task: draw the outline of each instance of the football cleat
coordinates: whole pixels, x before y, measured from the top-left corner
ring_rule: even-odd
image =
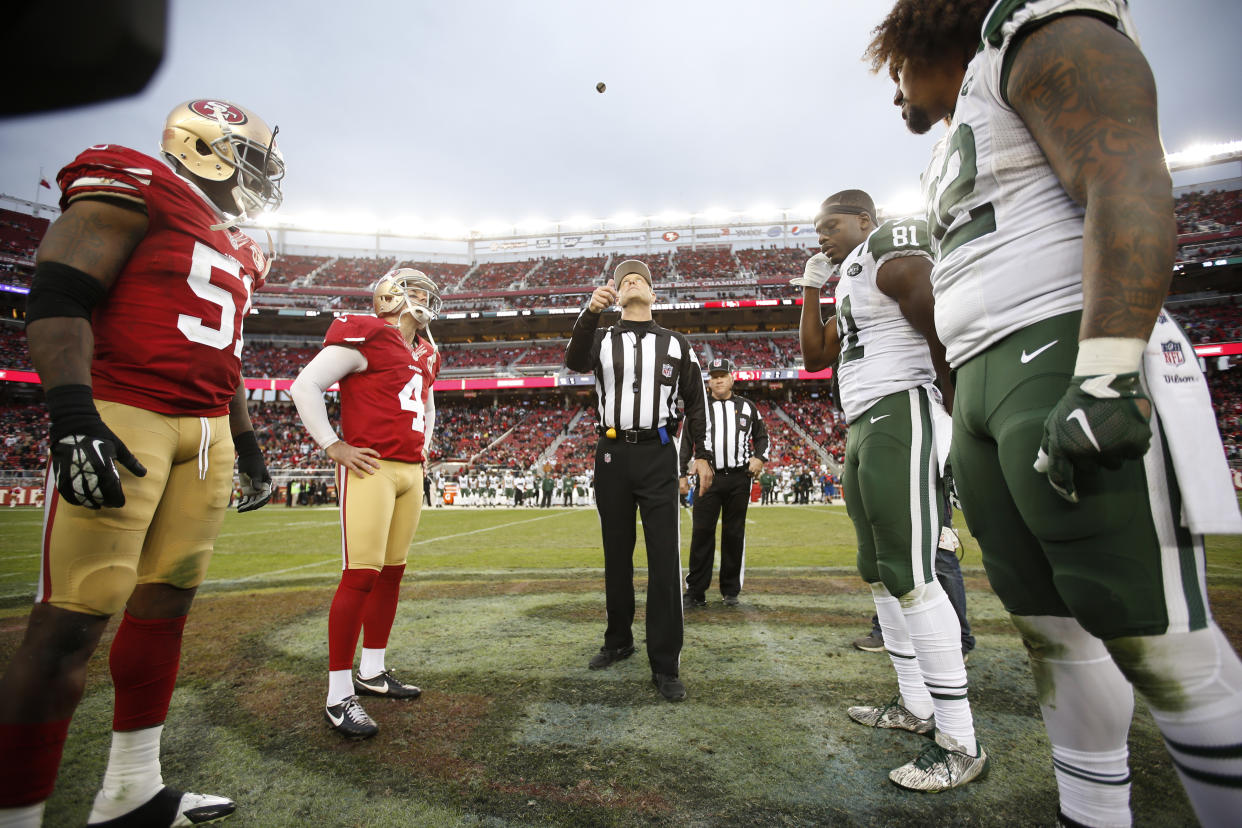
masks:
[[[973,755],[965,751],[964,747],[943,733],[937,732],[933,743],[929,745],[912,761],[890,772],[889,777],[894,784],[905,789],[923,792],[935,793],[963,785],[986,775],[990,764],[990,758],[979,744]]]
[[[339,704],[325,707],[324,714],[329,726],[347,738],[354,739],[364,739],[372,737],[377,733],[379,728],[366,712],[356,696],[349,696]]]
[[[847,712],[850,718],[859,723],[871,727],[886,729],[903,729],[923,736],[934,730],[934,716],[923,719],[910,712],[901,702],[901,697],[897,696],[883,706],[851,706]]]
[[[409,699],[418,698],[422,691],[416,686],[402,682],[391,671],[385,670],[374,677],[365,679],[359,676],[355,677],[353,682],[355,690],[359,695],[376,696],[398,699]]]
[[[236,803],[224,797],[179,791],[165,786],[144,804],[121,816],[105,821],[88,823],[88,828],[146,828],[150,826],[167,826],[174,828],[207,824],[224,820],[236,810]]]

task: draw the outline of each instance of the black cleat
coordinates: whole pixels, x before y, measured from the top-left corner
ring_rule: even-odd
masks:
[[[686,698],[687,692],[685,687],[678,676],[658,673],[653,673],[651,681],[665,699],[672,701],[680,701]]]
[[[704,597],[692,595],[688,593],[683,595],[683,610],[686,611],[706,607],[706,601]]]
[[[219,796],[182,792],[165,786],[144,804],[125,814],[107,821],[88,823],[88,828],[135,828],[191,826],[217,822],[227,818],[237,809],[234,801]]]
[[[377,733],[379,728],[366,712],[356,696],[349,696],[339,704],[325,707],[324,714],[329,726],[347,738],[354,739],[364,739],[372,737]]]
[[[602,647],[598,653],[591,659],[588,665],[589,669],[594,670],[604,669],[619,661],[629,658],[635,652],[635,648],[632,644],[627,646],[613,649],[612,648]]]
[[[365,679],[359,676],[354,677],[353,684],[357,695],[377,696],[398,699],[411,699],[418,698],[422,691],[416,686],[402,682],[390,670],[385,670],[374,677]]]
[[[725,606],[735,607],[739,606],[739,599],[737,595],[725,595],[723,598],[723,602]]]

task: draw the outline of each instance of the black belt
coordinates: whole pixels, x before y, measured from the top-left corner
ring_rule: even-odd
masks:
[[[747,464],[746,466],[740,466],[732,468],[719,469],[714,473],[719,474],[731,474],[744,472],[748,472],[749,468]]]
[[[621,440],[628,443],[635,443],[661,439],[659,429],[641,429],[621,430],[596,426],[596,434],[615,440]]]

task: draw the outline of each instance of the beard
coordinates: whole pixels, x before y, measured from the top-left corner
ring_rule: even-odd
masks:
[[[918,107],[910,106],[905,110],[905,117],[907,128],[913,133],[922,135],[926,133],[933,127],[933,122],[926,110]]]

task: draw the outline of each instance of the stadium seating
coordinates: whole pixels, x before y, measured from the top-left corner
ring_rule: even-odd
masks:
[[[317,268],[331,261],[331,257],[310,255],[281,255],[275,259],[266,279],[269,284],[284,285],[289,285],[298,280],[304,278]]]
[[[568,257],[556,259],[545,259],[542,263],[526,280],[526,287],[574,287],[600,284],[607,256],[594,256],[590,257]]]
[[[342,257],[337,259],[314,276],[313,287],[346,287],[367,288],[396,265],[395,258]]]
[[[0,368],[31,371],[33,366],[29,355],[24,328],[7,325],[0,325]]]
[[[11,255],[23,259],[32,259],[50,223],[48,219],[5,209],[0,209],[0,253]]]
[[[541,264],[541,260],[534,259],[512,262],[501,262],[481,263],[457,288],[458,292],[471,292],[495,290],[504,290],[519,284],[531,270]]]
[[[682,248],[677,251],[673,261],[678,281],[715,281],[737,279],[739,267],[738,262],[728,245],[699,246],[697,250]]]

